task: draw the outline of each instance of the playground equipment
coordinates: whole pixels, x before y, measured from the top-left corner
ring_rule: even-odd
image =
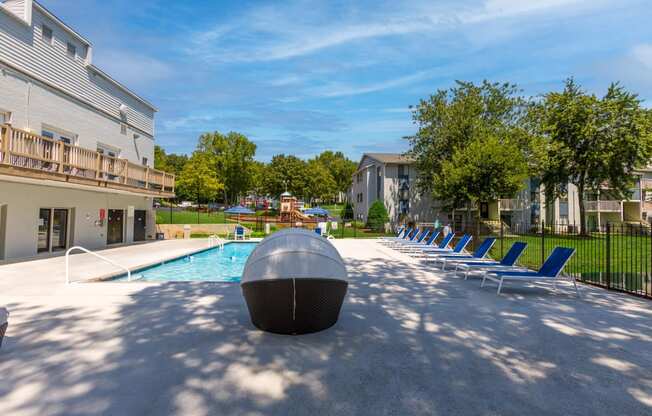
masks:
[[[286,191],[280,197],[280,222],[310,222],[314,221],[311,217],[304,214],[298,209],[298,199]]]

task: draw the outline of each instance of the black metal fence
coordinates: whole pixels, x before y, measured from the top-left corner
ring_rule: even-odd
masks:
[[[312,230],[325,225],[325,229],[321,230],[325,235],[330,235],[336,238],[374,238],[393,234],[382,231],[370,229],[361,221],[344,220],[340,218],[326,220],[310,219],[287,221],[280,220],[276,212],[272,211],[267,216],[260,212],[255,215],[225,215],[223,210],[211,208],[207,206],[198,208],[162,207],[156,209],[157,224],[196,225],[227,224],[234,224],[239,223],[253,231],[255,237],[263,237],[268,234],[284,228],[301,228]],[[202,236],[201,232],[195,236]]]
[[[587,234],[579,233],[579,227],[567,224],[548,224],[544,222],[526,229],[516,226],[510,227],[501,222],[482,222],[465,225],[454,230],[460,235],[467,233],[473,235],[473,249],[486,237],[494,236],[497,240],[490,254],[494,258],[501,259],[514,241],[523,241],[529,244],[519,261],[521,265],[537,270],[556,246],[575,248],[576,252],[565,268],[565,272],[574,276],[579,281],[652,299],[652,233],[650,227],[642,224],[616,223],[609,224]]]

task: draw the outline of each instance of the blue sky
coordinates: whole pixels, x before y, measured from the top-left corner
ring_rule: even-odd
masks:
[[[513,81],[531,96],[561,87],[563,80],[572,75],[591,91],[602,94],[610,81],[619,81],[652,102],[652,11],[649,0],[528,0],[294,1],[264,1],[40,0],[49,9],[93,42],[95,64],[158,106],[157,141],[169,152],[189,153],[194,149],[198,135],[205,131],[239,131],[249,136],[258,146],[257,159],[268,160],[277,152],[308,157],[327,149],[341,150],[356,160],[363,152],[399,152],[407,149],[404,137],[416,131],[407,108],[440,88],[450,87],[456,79],[476,81]]]

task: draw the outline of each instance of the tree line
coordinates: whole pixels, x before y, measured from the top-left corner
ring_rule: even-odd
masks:
[[[199,138],[196,150],[190,155],[167,154],[159,145],[155,149],[155,168],[176,174],[176,194],[178,199],[206,202],[222,202],[226,204],[237,204],[241,197],[251,194],[277,197],[286,190],[298,197],[310,202],[327,202],[336,200],[339,193],[346,193],[351,183],[351,178],[356,168],[356,163],[347,158],[342,152],[325,151],[311,159],[305,160],[292,155],[280,154],[274,156],[268,164],[255,160],[257,146],[243,134],[235,132],[226,133],[213,132],[202,134]]]
[[[544,188],[547,203],[566,194],[569,183],[578,189],[581,233],[587,233],[584,201],[588,192],[595,191],[606,185],[614,199],[625,199],[629,196],[636,168],[646,167],[652,156],[652,111],[643,107],[641,99],[618,83],[611,84],[604,96],[599,97],[584,90],[572,79],[567,79],[564,90],[526,98],[515,84],[483,82],[479,84],[458,81],[453,88],[439,90],[413,108],[412,117],[419,131],[408,139],[411,147],[408,153],[415,159],[419,176],[417,183],[419,191],[430,194],[450,207],[462,207],[474,203],[491,202],[501,198],[512,198],[524,188],[526,179],[532,177],[539,178]]]

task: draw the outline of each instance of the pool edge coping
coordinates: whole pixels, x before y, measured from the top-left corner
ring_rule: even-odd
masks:
[[[145,283],[150,284],[173,283],[176,281],[163,281],[159,282],[153,281],[114,281],[117,277],[125,274],[124,270],[109,273],[83,280],[72,282],[74,284],[97,283]],[[211,247],[195,248],[181,254],[176,254],[173,256],[166,257],[156,261],[135,266],[128,269],[132,274],[141,270],[157,266],[158,265],[183,258],[187,256],[210,250],[218,246]],[[252,239],[246,240],[229,240],[224,242],[225,245],[234,243],[238,244],[247,243],[259,243],[263,239]],[[215,283],[225,283],[223,282],[212,282]],[[177,281],[181,283],[186,281]]]

